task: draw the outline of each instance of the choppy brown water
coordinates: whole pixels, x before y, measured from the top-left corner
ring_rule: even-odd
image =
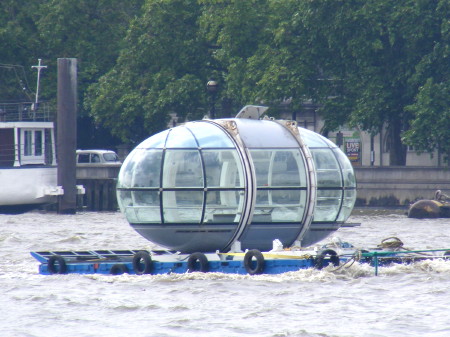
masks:
[[[130,228],[120,213],[81,213],[74,215],[41,214],[36,212],[19,215],[0,215],[0,336],[309,336],[444,336],[450,336],[450,319],[447,314],[450,298],[450,262],[438,260],[381,268],[379,276],[375,277],[371,266],[355,264],[349,268],[337,271],[325,270],[304,270],[272,276],[246,276],[215,273],[153,276],[61,275],[43,276],[38,274],[38,263],[28,253],[37,250],[146,249],[153,247]],[[407,218],[402,211],[355,210],[350,221],[363,223],[360,227],[340,229],[336,235],[358,247],[373,247],[389,236],[399,237],[408,248],[421,249],[450,248],[450,219],[417,220]]]

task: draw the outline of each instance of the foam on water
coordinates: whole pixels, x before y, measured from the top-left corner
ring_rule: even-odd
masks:
[[[157,275],[60,275],[44,276],[38,274],[38,263],[28,253],[35,250],[150,249],[154,246],[134,232],[119,213],[81,213],[74,215],[64,215],[33,213],[12,216],[0,215],[0,315],[0,330],[4,336],[268,336],[446,336],[450,335],[450,323],[446,314],[450,292],[450,262],[440,259],[379,268],[379,276],[374,276],[374,267],[357,263],[337,269],[331,266],[320,270],[308,269],[276,275],[241,275],[214,273],[200,273]],[[407,247],[417,249],[450,248],[450,219],[417,220],[408,218],[401,212],[369,212],[356,210],[350,221],[363,223],[360,227],[340,229],[337,233],[341,239],[361,248],[374,247],[387,237],[399,237]]]

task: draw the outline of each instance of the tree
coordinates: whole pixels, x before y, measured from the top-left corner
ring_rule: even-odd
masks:
[[[79,69],[78,78],[79,82],[80,98],[83,98],[84,93],[89,85],[95,82],[114,65],[121,49],[126,30],[130,21],[139,10],[143,0],[134,0],[125,2],[118,0],[82,0],[78,1],[62,0],[47,0],[39,7],[36,19],[41,45],[40,56],[45,59],[50,66],[46,86],[47,96],[54,97],[56,92],[56,58],[72,57],[78,59]]]
[[[34,19],[37,10],[44,0],[29,1],[23,0],[5,0],[0,3],[0,43],[1,47],[0,52],[0,101],[6,101],[33,100],[34,85],[32,86],[28,83],[27,78],[31,73],[31,63],[38,61],[34,57],[35,52],[39,47],[39,43],[38,34]]]
[[[411,124],[411,129],[405,132],[405,142],[414,146],[420,151],[425,151],[432,152],[436,149],[445,154],[447,162],[450,162],[450,104],[450,82],[442,83],[433,83],[433,79],[429,79],[425,85],[421,87],[415,103],[407,108],[416,116]]]
[[[326,129],[333,130],[346,122],[376,135],[384,125],[388,128],[390,143],[390,165],[406,165],[406,147],[402,142],[401,133],[408,129],[413,115],[407,107],[413,103],[419,87],[424,83],[417,79],[417,67],[424,58],[432,52],[441,39],[440,26],[447,21],[448,12],[442,10],[442,1],[409,0],[401,3],[394,0],[360,0],[346,1],[326,0],[304,1],[268,1],[239,3],[234,1],[224,2],[202,1],[224,15],[216,20],[217,15],[210,15],[208,31],[212,43],[219,47],[213,56],[223,68],[224,77],[229,93],[237,99],[263,102],[275,106],[283,99],[291,98],[295,109],[306,99],[311,98],[321,105],[321,112],[326,121]],[[243,22],[251,22],[252,28],[261,33],[251,33],[253,40],[246,44],[247,29]],[[235,26],[242,26],[242,36],[236,34]],[[246,15],[237,15],[243,11]]]
[[[434,152],[436,149],[441,153],[445,154],[445,159],[450,163],[450,75],[450,22],[447,20],[450,15],[450,3],[447,1],[439,1],[436,7],[438,15],[438,17],[428,18],[429,20],[433,19],[439,22],[439,30],[434,31],[434,45],[431,52],[423,56],[416,68],[416,73],[413,80],[417,83],[423,83],[419,89],[415,102],[406,108],[413,116],[410,130],[404,133],[404,142],[422,151]]]
[[[331,69],[333,75],[338,73],[343,82],[343,91],[351,93],[342,100],[352,107],[348,119],[349,123],[375,134],[384,123],[388,128],[390,140],[390,165],[406,165],[406,148],[401,139],[402,132],[408,130],[412,117],[411,110],[405,108],[412,104],[418,92],[419,84],[416,80],[416,69],[421,60],[432,52],[441,39],[440,28],[442,23],[448,21],[448,14],[442,13],[438,1],[409,0],[401,3],[391,0],[353,1],[351,6],[343,6],[342,10],[331,11],[329,21],[331,25],[325,31],[331,49],[345,62],[344,69],[345,73],[336,72],[336,69]],[[324,101],[325,118],[334,119],[336,101],[341,101],[342,95]],[[323,0],[321,10],[337,5],[332,1]],[[344,39],[339,39],[338,34],[342,34]]]
[[[135,143],[167,127],[168,113],[175,113],[182,118],[188,116],[192,118],[203,117],[205,111],[199,108],[205,106],[205,87],[207,77],[205,67],[207,56],[207,46],[199,34],[197,21],[200,14],[200,7],[195,0],[152,0],[145,3],[142,10],[142,14],[131,22],[127,36],[116,65],[95,84],[90,87],[87,105],[96,121],[102,122],[124,141]]]
[[[62,0],[47,0],[38,8],[35,19],[42,47],[36,52],[37,56],[43,58],[48,66],[42,81],[43,97],[51,101],[56,101],[57,86],[57,58],[69,57],[78,59],[78,89],[80,102],[78,112],[78,146],[84,147],[91,146],[111,146],[118,141],[107,134],[103,123],[94,124],[83,104],[87,88],[113,67],[123,45],[123,41],[130,22],[140,10],[143,0],[132,0],[125,2],[118,0],[82,0],[78,1]]]
[[[89,99],[84,102],[98,123],[102,122],[125,141],[135,142],[166,127],[168,112],[197,119],[204,114],[206,105],[205,84],[209,78],[219,80],[221,87],[221,100],[231,102],[237,108],[247,103],[265,104],[275,108],[287,97],[297,109],[306,98],[319,103],[329,131],[347,123],[376,135],[383,126],[389,129],[391,165],[404,165],[406,160],[406,147],[401,138],[418,113],[419,97],[422,108],[426,98],[418,96],[420,87],[424,87],[430,77],[443,90],[445,81],[436,77],[438,73],[448,74],[448,41],[443,38],[448,29],[448,0],[442,0],[351,0],[278,1],[274,0],[224,1],[202,0],[147,0],[139,17],[132,21],[115,66],[96,83],[90,86]],[[421,89],[422,96],[430,90]]]
[[[267,0],[229,1],[201,0],[202,8],[202,14],[199,21],[202,35],[207,40],[210,56],[207,67],[211,75],[220,81],[222,88],[222,100],[231,101],[235,111],[244,105],[250,103],[254,104],[264,97],[255,97],[254,87],[258,85],[255,81],[256,77],[250,68],[250,60],[260,49],[260,45],[265,45],[272,34],[267,28],[267,24],[269,9]]]

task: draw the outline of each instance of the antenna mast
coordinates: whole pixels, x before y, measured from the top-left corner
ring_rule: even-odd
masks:
[[[37,109],[38,103],[39,90],[40,78],[40,73],[42,69],[47,68],[47,66],[41,65],[41,59],[38,59],[38,65],[36,66],[32,66],[32,68],[36,68],[38,72],[37,75],[37,83],[35,99],[35,109]]]

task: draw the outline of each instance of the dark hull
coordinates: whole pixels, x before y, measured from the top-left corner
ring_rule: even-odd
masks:
[[[426,218],[450,218],[450,204],[446,202],[442,202],[434,200],[420,200],[410,206],[408,213],[408,218],[419,218],[417,219]]]
[[[22,214],[38,208],[43,205],[37,204],[28,204],[24,205],[14,205],[0,206],[0,214]]]

